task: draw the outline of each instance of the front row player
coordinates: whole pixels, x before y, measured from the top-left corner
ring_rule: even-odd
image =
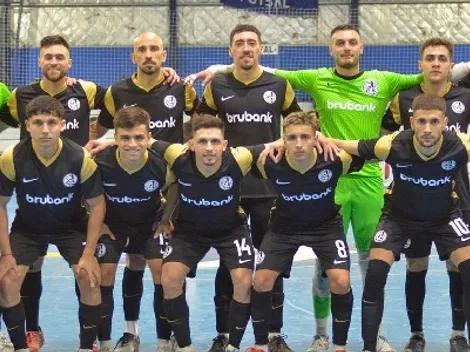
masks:
[[[462,213],[458,206],[458,200],[453,197],[453,182],[460,169],[466,166],[470,159],[470,135],[444,130],[447,123],[445,98],[422,93],[413,100],[411,124],[413,130],[407,130],[368,141],[333,141],[341,148],[352,154],[358,155],[366,159],[381,159],[392,166],[394,181],[391,193],[388,197],[371,249],[362,302],[362,335],[364,342],[364,352],[375,352],[378,329],[382,318],[384,306],[384,289],[389,270],[395,258],[399,256],[408,240],[412,240],[415,236],[428,235],[435,243],[441,260],[450,259],[459,270],[463,281],[463,304],[467,326],[470,321],[470,230],[467,223],[463,220]]]
[[[41,96],[32,100],[27,106],[26,127],[31,136],[6,150],[0,157],[0,243],[1,247],[0,268],[0,307],[12,342],[16,351],[28,352],[25,334],[25,314],[20,295],[20,288],[29,267],[47,247],[51,243],[57,246],[61,254],[71,267],[77,279],[80,290],[79,317],[80,325],[80,352],[88,352],[92,350],[100,318],[101,297],[99,288],[100,280],[100,272],[98,263],[95,257],[95,251],[105,213],[105,204],[100,176],[96,164],[82,147],[59,136],[65,124],[65,111],[61,103],[50,96]],[[14,191],[16,191],[18,206],[9,237],[6,205]],[[82,200],[86,200],[89,210],[88,221]],[[82,245],[86,235],[86,246]]]
[[[271,213],[270,229],[264,238],[256,259],[257,266],[251,298],[251,311],[256,345],[247,351],[254,352],[267,352],[267,348],[273,284],[279,275],[289,277],[294,255],[302,244],[311,247],[317,255],[330,281],[332,303],[334,352],[345,352],[353,305],[353,295],[350,283],[350,257],[339,209],[334,200],[334,190],[341,175],[359,170],[364,163],[363,159],[351,156],[343,151],[332,161],[325,161],[319,158],[315,147],[317,142],[315,121],[305,112],[296,112],[289,115],[283,122],[283,136],[286,153],[278,164],[270,159],[266,160],[264,167],[259,162],[257,166],[261,174],[272,182],[279,196]]]

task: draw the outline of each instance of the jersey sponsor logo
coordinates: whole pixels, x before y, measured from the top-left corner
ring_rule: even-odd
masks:
[[[372,103],[365,104],[361,104],[355,103],[349,100],[345,102],[336,102],[328,100],[327,103],[327,108],[330,109],[354,111],[359,111],[374,112],[376,111],[376,107],[377,106]]]
[[[150,196],[145,198],[134,198],[126,196],[120,197],[112,196],[107,193],[105,193],[108,200],[114,203],[125,204],[139,203],[146,202],[151,200],[151,198]]]
[[[223,176],[219,181],[219,186],[221,189],[226,191],[231,189],[233,185],[233,179],[229,176]]]
[[[73,187],[78,181],[78,176],[72,173],[68,173],[70,174],[66,174],[63,178],[62,181],[64,185],[64,186],[69,187]]]
[[[364,93],[368,94],[369,95],[376,95],[378,92],[378,85],[376,81],[370,80],[366,80],[368,81],[365,81],[362,88]]]
[[[154,121],[152,120],[150,121],[149,126],[151,130],[158,128],[172,128],[176,127],[176,120],[174,117],[170,117],[170,118],[163,120]]]
[[[70,98],[67,102],[67,104],[70,110],[75,111],[76,111],[80,109],[80,101],[76,98]]]
[[[448,161],[443,161],[441,164],[442,169],[446,171],[448,171],[452,170],[456,167],[456,163],[457,164],[455,160],[446,160]]]
[[[319,200],[324,198],[330,194],[332,193],[332,187],[328,187],[326,190],[320,193],[308,194],[305,193],[293,195],[286,195],[282,193],[281,194],[282,197],[285,201],[290,202],[297,202],[310,201]]]
[[[465,110],[466,108],[462,101],[454,101],[451,106],[452,111],[458,114],[462,114]]]
[[[446,126],[445,129],[446,130],[457,132],[461,132],[461,126],[457,121],[455,124],[449,125]]]
[[[72,121],[66,121],[66,122],[62,130],[62,131],[67,130],[78,130],[80,128],[80,124],[78,120],[74,118]]]
[[[268,112],[264,114],[252,113],[246,111],[241,114],[226,114],[226,118],[229,124],[230,123],[236,123],[251,122],[272,123],[273,115],[269,112]]]
[[[55,197],[57,198],[52,197],[48,194],[47,193],[45,197],[33,196],[29,194],[26,194],[26,201],[31,204],[53,205],[60,205],[68,203],[72,201],[74,197],[74,193],[67,193],[69,194],[65,197]]]
[[[426,179],[422,177],[416,178],[415,178],[411,176],[404,175],[403,173],[400,173],[400,179],[403,181],[409,182],[426,187],[438,187],[452,182],[451,177],[447,176],[443,178],[437,179]]]
[[[374,237],[374,241],[377,243],[381,243],[385,241],[387,238],[387,233],[385,231],[381,230],[377,232]]]
[[[282,181],[278,179],[276,179],[276,184],[281,185],[289,185],[292,183],[289,181]]]
[[[235,95],[231,95],[226,97],[222,96],[221,99],[222,103],[223,102],[227,100],[231,99],[235,97]]]
[[[159,185],[159,182],[156,180],[148,180],[144,185],[144,187],[145,191],[149,192],[153,192],[158,189]]]
[[[218,200],[207,200],[204,198],[202,198],[198,200],[193,199],[186,196],[182,193],[180,191],[180,196],[182,201],[188,204],[197,206],[198,207],[219,207],[224,206],[230,203],[234,200],[234,196],[233,195],[229,195],[226,199]]]
[[[39,180],[38,176],[37,178],[23,178],[22,181],[24,183],[29,183]]]
[[[266,103],[270,104],[274,104],[276,101],[276,96],[275,92],[268,90],[270,91],[266,91],[263,95],[263,98]]]
[[[179,179],[178,178],[178,183],[182,185],[183,186],[187,187],[191,187],[192,185],[191,183],[185,182]]]
[[[177,104],[177,99],[172,95],[166,95],[164,99],[164,105],[169,109],[173,109]]]
[[[325,183],[329,181],[332,177],[333,174],[331,170],[327,169],[320,171],[318,177],[318,178],[321,182]]]

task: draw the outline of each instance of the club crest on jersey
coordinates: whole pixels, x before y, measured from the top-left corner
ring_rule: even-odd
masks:
[[[372,80],[368,80],[366,81],[365,81],[362,88],[363,88],[363,92],[369,95],[376,95],[378,92],[378,83]]]
[[[332,177],[332,171],[328,169],[324,169],[326,170],[323,170],[319,173],[318,178],[321,182],[325,183],[329,181]]]
[[[77,183],[78,179],[77,175],[73,174],[74,173],[69,173],[64,176],[62,181],[63,181],[64,186],[68,187],[72,187]]]
[[[162,255],[163,259],[167,258],[172,252],[173,250],[172,246],[168,245],[165,249]]]
[[[462,101],[454,101],[451,106],[451,108],[454,112],[458,114],[462,114],[465,110],[466,108]]]
[[[381,230],[377,232],[374,237],[374,242],[378,243],[382,243],[383,242],[387,239],[387,235],[385,231]]]
[[[80,106],[80,101],[76,98],[70,98],[67,103],[68,106],[70,110],[75,111],[79,110],[81,105]]]
[[[102,258],[106,253],[106,245],[103,243],[98,243],[96,249],[96,255],[98,258]]]
[[[263,251],[259,250],[258,252],[257,250],[256,257],[256,265],[259,265],[264,261],[265,257],[265,253]]]
[[[164,99],[164,104],[168,109],[172,109],[176,106],[177,102],[175,96],[171,95],[166,95]]]
[[[446,171],[448,171],[453,170],[456,166],[456,161],[454,160],[446,160],[448,161],[443,161],[441,164],[441,168]]]
[[[276,101],[276,94],[272,91],[268,90],[270,91],[266,91],[263,95],[263,98],[266,103],[270,104],[274,104]]]
[[[226,191],[232,188],[233,184],[233,179],[229,176],[223,176],[219,181],[219,186],[221,189]]]
[[[158,189],[159,185],[159,182],[155,180],[147,180],[149,181],[145,182],[144,187],[145,191],[149,192],[153,192]]]

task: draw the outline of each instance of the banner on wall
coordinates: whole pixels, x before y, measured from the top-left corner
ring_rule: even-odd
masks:
[[[270,11],[279,12],[288,12],[289,10],[314,9],[318,9],[318,0],[221,0],[222,4],[233,7],[241,8],[246,9],[264,9]]]

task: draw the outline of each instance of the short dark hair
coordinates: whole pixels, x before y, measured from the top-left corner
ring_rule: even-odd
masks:
[[[306,125],[310,126],[315,133],[318,129],[318,120],[316,116],[315,112],[311,112],[307,113],[305,112],[300,111],[291,113],[284,119],[283,124],[283,132],[286,132],[287,127],[291,126]]]
[[[420,57],[422,58],[425,49],[432,46],[442,46],[446,47],[449,53],[451,61],[452,59],[453,61],[453,54],[454,50],[453,45],[449,40],[442,38],[438,37],[434,37],[428,39],[424,41],[420,48]]]
[[[229,38],[230,38],[230,46],[232,45],[235,34],[243,32],[254,32],[257,36],[260,43],[261,45],[262,41],[261,37],[261,33],[258,29],[258,28],[253,25],[247,24],[239,24],[234,28],[231,30]]]
[[[191,137],[193,137],[196,132],[201,129],[216,128],[221,130],[223,135],[225,132],[225,127],[223,121],[219,118],[215,116],[208,114],[202,114],[200,115],[196,115],[191,118]]]
[[[412,104],[412,108],[413,112],[420,110],[437,110],[446,113],[446,103],[445,99],[437,95],[423,93],[414,98]]]
[[[131,129],[141,125],[145,125],[147,130],[150,131],[149,122],[150,124],[150,116],[148,112],[140,107],[133,106],[123,108],[117,111],[113,120],[113,123],[115,131],[120,128],[125,129]]]
[[[26,107],[26,119],[39,115],[43,114],[50,115],[63,119],[65,118],[65,109],[60,101],[48,95],[42,95],[35,98],[28,103]]]
[[[332,37],[334,33],[338,32],[339,31],[344,31],[351,30],[357,32],[360,36],[359,28],[352,24],[342,24],[335,27],[331,30],[330,37]]]
[[[43,37],[40,42],[40,49],[50,47],[54,45],[61,45],[65,47],[69,50],[70,50],[70,48],[69,44],[65,38],[59,35],[52,35],[44,37]]]

